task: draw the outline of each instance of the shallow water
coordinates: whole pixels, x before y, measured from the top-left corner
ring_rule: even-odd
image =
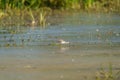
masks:
[[[21,26],[5,28],[1,28],[0,33],[0,80],[54,80],[61,80],[59,79],[68,80],[93,80],[93,78],[95,78],[96,73],[101,67],[101,66],[105,68],[106,70],[109,66],[109,63],[111,63],[113,67],[113,71],[115,72],[120,70],[120,58],[119,60],[120,54],[120,16],[115,14],[98,14],[78,13],[67,14],[69,15],[50,17],[51,21],[53,18],[55,22],[60,22],[56,24],[52,24],[44,28],[36,27],[21,27]],[[69,44],[59,44],[57,40],[62,39],[71,43]]]

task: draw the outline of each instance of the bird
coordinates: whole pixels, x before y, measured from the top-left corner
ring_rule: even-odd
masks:
[[[67,41],[62,40],[64,39],[59,39],[58,42],[61,44],[69,44],[71,42]]]

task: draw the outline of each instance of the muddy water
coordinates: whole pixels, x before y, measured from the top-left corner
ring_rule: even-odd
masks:
[[[36,27],[32,28],[28,27],[15,27],[10,29],[4,28],[1,29],[0,34],[0,80],[62,80],[60,79],[67,80],[94,80],[95,78],[96,72],[100,70],[101,66],[105,68],[106,70],[109,66],[109,64],[112,64],[113,68],[114,73],[115,72],[120,70],[120,58],[119,60],[120,54],[120,16],[115,14],[97,14],[77,13],[73,13],[73,14],[62,16],[56,16],[49,18],[52,20],[53,18],[56,22],[60,22],[59,23],[50,25],[45,28]],[[68,44],[59,44],[58,41],[60,39],[71,42]],[[57,21],[60,19],[62,21]]]

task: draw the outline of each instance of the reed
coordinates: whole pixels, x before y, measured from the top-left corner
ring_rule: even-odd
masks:
[[[47,15],[49,12],[44,10],[43,8],[47,8],[52,10],[50,11],[54,11],[55,9],[60,10],[69,10],[73,11],[73,9],[89,10],[100,11],[98,10],[107,12],[112,11],[119,12],[120,14],[120,1],[118,0],[0,0],[0,25],[3,26],[32,26],[30,25],[35,26],[41,26],[43,27],[47,25]],[[39,9],[39,12],[38,13],[34,11],[38,11]]]
[[[36,21],[35,20],[34,16],[30,8],[30,15],[32,20],[31,24],[33,25],[31,26],[35,26]]]
[[[47,12],[43,11],[43,8],[40,13],[40,15],[39,22],[40,26],[45,27],[46,25],[46,13]]]
[[[95,1],[93,0],[83,0],[84,8],[86,9],[91,8],[93,4]]]
[[[53,9],[62,9],[60,8],[64,9],[73,8],[79,8],[77,7],[81,8],[82,7],[87,8],[91,8],[93,5],[94,4],[97,2],[98,2],[100,3],[96,5],[100,5],[99,4],[104,6],[102,7],[109,6],[111,5],[112,7],[117,6],[119,6],[120,1],[118,0],[0,0],[0,9],[7,9],[8,7],[13,9],[14,8],[22,9],[26,8],[37,9],[43,7],[49,7]],[[115,5],[112,5],[113,4]]]
[[[1,18],[6,15],[3,11],[0,10],[0,18]]]

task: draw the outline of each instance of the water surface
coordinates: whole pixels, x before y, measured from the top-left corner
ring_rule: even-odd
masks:
[[[109,66],[109,63],[111,63],[113,67],[113,71],[115,72],[120,70],[120,58],[119,60],[120,54],[120,16],[115,14],[99,14],[77,13],[72,13],[72,14],[61,16],[54,16],[50,17],[51,21],[54,20],[56,24],[52,24],[44,28],[40,28],[39,26],[33,27],[25,26],[27,27],[18,26],[6,28],[1,28],[0,33],[0,79],[3,80],[57,80],[61,80],[59,79],[68,80],[87,80],[85,79],[92,80],[95,76],[96,72],[100,70],[101,66],[105,68],[106,70]],[[70,44],[67,44],[63,45],[58,43],[59,38],[70,42]]]

